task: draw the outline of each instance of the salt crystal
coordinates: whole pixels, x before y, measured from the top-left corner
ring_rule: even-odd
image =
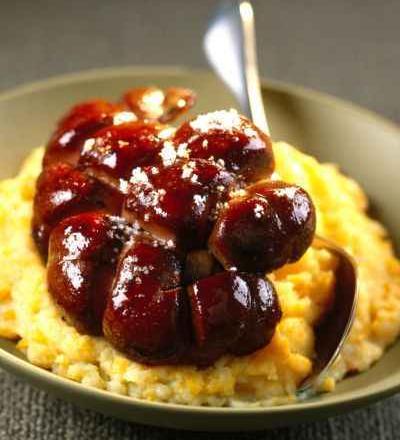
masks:
[[[175,148],[172,142],[168,141],[165,141],[163,147],[160,152],[159,154],[161,157],[164,166],[169,166],[171,165],[175,162],[177,155]]]
[[[242,121],[238,113],[234,108],[229,110],[222,110],[208,113],[197,116],[194,120],[190,122],[190,126],[195,130],[201,133],[207,133],[211,130],[220,130],[232,132],[241,128]]]

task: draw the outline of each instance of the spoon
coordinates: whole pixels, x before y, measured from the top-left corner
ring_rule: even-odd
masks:
[[[204,50],[210,64],[229,89],[233,92],[243,111],[261,130],[270,135],[270,130],[265,112],[258,70],[255,36],[254,13],[250,1],[230,0],[223,3],[210,23],[204,38]],[[354,319],[357,297],[357,286],[358,282],[357,267],[355,261],[345,250],[324,238],[316,236],[313,243],[314,248],[325,249],[337,256],[338,263],[334,296],[332,305],[319,324],[315,327],[315,354],[312,372],[300,385],[297,391],[298,398],[305,398],[315,393],[319,384],[321,384],[329,368],[337,358],[345,342]]]

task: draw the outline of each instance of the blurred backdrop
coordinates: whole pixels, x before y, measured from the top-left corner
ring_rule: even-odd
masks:
[[[0,90],[28,81],[62,73],[97,67],[142,64],[173,64],[205,67],[206,63],[201,48],[202,35],[208,18],[217,0],[34,0],[0,0]],[[400,0],[254,0],[257,25],[260,65],[262,74],[268,77],[300,84],[346,98],[380,112],[396,121],[400,121]]]

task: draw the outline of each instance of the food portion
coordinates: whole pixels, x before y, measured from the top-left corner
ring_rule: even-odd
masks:
[[[133,221],[137,221],[142,228],[161,240],[169,241],[183,252],[206,247],[207,240],[220,207],[228,199],[230,191],[236,184],[235,178],[221,166],[211,161],[199,159],[182,160],[178,159],[172,165],[151,166],[133,169],[131,181],[126,198],[124,215]]]
[[[268,273],[285,265],[297,261],[311,245],[314,235],[316,221],[314,205],[307,193],[299,187],[278,181],[267,181],[250,186],[242,195],[232,198],[221,211],[211,235],[209,244],[213,253],[227,270],[237,269],[244,271],[254,271],[260,273]]]
[[[187,349],[190,343],[190,326],[185,288],[182,284],[182,275],[183,269],[180,256],[178,252],[139,231],[132,238],[120,259],[112,288],[108,297],[103,322],[104,335],[114,346],[133,359],[150,364],[162,364],[182,362],[187,359]]]
[[[184,123],[178,128],[173,138],[173,144],[189,152],[190,158],[212,159],[221,164],[229,171],[239,176],[246,182],[250,182],[269,177],[274,169],[274,160],[270,138],[246,118],[233,111],[217,111],[211,113],[199,115],[192,120]]]
[[[236,355],[242,355],[249,354],[267,345],[272,338],[276,327],[281,318],[281,311],[274,286],[270,280],[253,274],[229,271],[225,271],[197,281],[189,287],[189,296],[196,343],[199,349],[192,352],[197,364],[210,363],[226,352]]]
[[[163,123],[171,122],[183,114],[195,105],[196,95],[192,90],[176,87],[172,87],[162,90],[156,87],[143,87],[130,90],[124,94],[123,100],[132,112],[136,115],[138,119],[150,121],[154,120]]]
[[[102,320],[109,294],[112,285],[118,257],[124,245],[130,234],[130,227],[120,218],[110,216],[101,212],[91,211],[78,215],[68,217],[58,224],[51,233],[49,247],[49,256],[47,264],[47,277],[48,287],[54,299],[64,312],[64,316],[82,333],[97,335],[102,334]]]
[[[76,106],[62,119],[47,146],[32,153],[18,177],[0,182],[0,336],[19,339],[18,345],[30,361],[70,379],[110,391],[149,400],[206,405],[264,405],[288,402],[312,370],[315,353],[315,330],[329,309],[335,290],[338,261],[327,250],[311,247],[315,231],[344,247],[357,261],[360,279],[360,297],[355,322],[349,339],[323,385],[324,390],[333,389],[335,381],[348,373],[367,369],[400,333],[400,266],[381,226],[366,216],[367,202],[360,188],[330,165],[322,165],[284,143],[273,143],[248,120],[232,110],[199,115],[176,128],[167,125],[193,105],[195,95],[186,89],[143,88],[127,92],[118,104],[98,100]]]
[[[60,121],[56,129],[48,143],[43,163],[46,166],[56,162],[66,162],[74,165],[78,159],[85,140],[92,134],[99,129],[120,120],[122,115],[124,120],[129,121],[134,115],[125,111],[121,105],[116,105],[103,100],[93,100],[74,106]]]
[[[47,146],[33,204],[32,235],[47,267],[48,288],[63,317],[82,334],[103,336],[128,358],[150,365],[195,365],[201,368],[208,367],[225,355],[244,356],[265,347],[271,340],[282,315],[275,287],[265,274],[300,259],[312,243],[316,222],[314,205],[308,194],[302,188],[269,179],[275,168],[270,138],[233,109],[200,115],[182,124],[176,131],[167,124],[193,104],[194,95],[185,89],[169,89],[164,92],[154,88],[126,92],[121,104],[93,101],[76,106],[61,121]]]

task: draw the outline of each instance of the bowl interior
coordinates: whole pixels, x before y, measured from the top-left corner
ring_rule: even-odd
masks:
[[[343,171],[358,180],[367,192],[380,218],[388,228],[396,246],[400,250],[400,209],[395,201],[400,200],[400,174],[397,167],[400,162],[400,131],[396,126],[369,112],[330,97],[283,84],[266,82],[263,91],[274,139],[287,141],[303,149],[321,160],[337,163]],[[165,86],[178,85],[194,89],[198,94],[198,104],[194,111],[200,112],[237,106],[232,97],[215,77],[207,73],[178,69],[154,68],[150,69],[124,68],[71,75],[20,88],[16,91],[3,94],[0,98],[0,146],[2,157],[0,164],[0,178],[9,177],[15,174],[22,160],[31,149],[45,143],[56,121],[65,110],[76,102],[92,97],[116,98],[127,88],[150,84]],[[15,365],[15,370],[39,385],[60,393],[69,389],[64,395],[70,398],[82,388],[97,404],[83,403],[105,412],[114,413],[119,409],[119,415],[129,419],[176,427],[204,428],[202,414],[207,416],[209,429],[243,428],[243,422],[252,423],[252,428],[262,428],[284,423],[329,415],[368,402],[395,391],[400,385],[400,373],[398,366],[400,355],[400,343],[393,346],[376,365],[367,372],[344,380],[333,393],[323,395],[303,403],[258,411],[193,410],[189,419],[183,420],[175,406],[175,415],[168,420],[151,419],[152,408],[160,411],[161,406],[137,402],[132,404],[124,399],[113,396],[114,410],[110,409],[110,402],[101,404],[107,400],[106,394],[71,385],[68,381],[52,377],[49,373],[40,373],[23,361]],[[17,359],[13,344],[0,339],[0,363],[12,370],[13,359]],[[287,419],[279,421],[275,415],[286,413]],[[142,415],[145,407],[149,418]],[[136,412],[128,409],[136,405]]]

